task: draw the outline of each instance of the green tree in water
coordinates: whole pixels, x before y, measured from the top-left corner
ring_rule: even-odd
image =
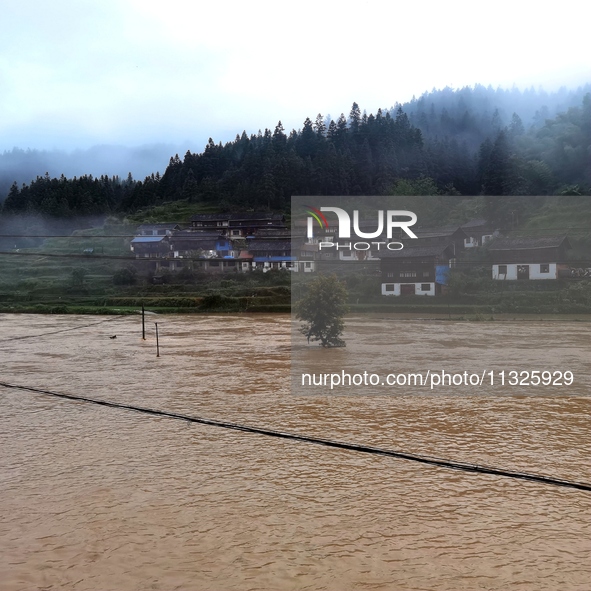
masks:
[[[347,290],[334,274],[329,276],[321,275],[308,283],[306,295],[295,304],[294,310],[297,319],[305,322],[299,330],[308,340],[317,341],[324,347],[345,347],[345,342],[341,337],[344,327],[344,317],[348,310],[346,303],[347,297]]]

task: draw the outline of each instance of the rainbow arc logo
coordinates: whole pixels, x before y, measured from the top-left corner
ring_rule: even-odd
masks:
[[[328,221],[324,215],[321,211],[308,205],[303,206],[308,209],[305,212],[317,221],[321,229],[328,229],[329,225]]]

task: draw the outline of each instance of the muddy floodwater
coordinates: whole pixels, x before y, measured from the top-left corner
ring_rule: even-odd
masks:
[[[292,590],[588,590],[591,579],[591,492],[496,476],[469,473],[392,458],[279,439],[0,386],[0,590]],[[582,321],[456,322],[392,319],[392,362],[378,371],[513,369],[571,371],[575,377],[571,386],[484,388],[464,396],[443,388],[426,395],[399,387],[367,395],[361,389],[341,396],[317,390],[301,396],[290,391],[290,316],[277,315],[148,316],[146,340],[142,340],[140,316],[110,317],[0,315],[0,382],[183,414],[539,474],[583,482],[591,482],[590,324]],[[369,327],[351,318],[345,337],[351,345],[360,342],[355,366],[361,371],[377,342],[367,342]],[[343,353],[308,347],[303,339],[295,345],[319,372]],[[159,323],[160,358],[156,356],[154,321]]]

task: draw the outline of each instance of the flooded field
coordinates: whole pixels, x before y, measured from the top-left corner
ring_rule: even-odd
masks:
[[[537,483],[469,473],[223,429],[2,387],[0,428],[0,590],[47,589],[102,590],[238,589],[497,590],[586,590],[591,579],[591,493]],[[290,319],[288,315],[148,316],[147,339],[142,341],[140,317],[97,317],[0,315],[1,382],[202,417],[587,482],[591,481],[590,323],[578,322],[462,322],[391,320],[391,348],[396,371],[449,370],[556,369],[573,371],[573,386],[539,389],[490,387],[465,397],[444,388],[428,395],[403,389],[335,395],[322,391],[296,396],[290,390]],[[298,343],[297,358],[321,372],[340,355],[355,356],[352,368],[365,369],[374,349],[384,345],[367,339],[378,331],[351,318],[347,331],[348,351],[328,351]],[[158,322],[161,357],[156,357],[154,321]],[[377,368],[384,375],[393,365]]]

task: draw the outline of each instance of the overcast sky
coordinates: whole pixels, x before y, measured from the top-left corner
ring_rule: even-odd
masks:
[[[580,2],[566,0],[550,5],[526,1],[386,1],[328,2],[321,0],[291,2],[167,0],[2,0],[0,12],[0,148],[75,149],[102,143],[133,145],[158,142],[186,144],[199,153],[210,136],[216,141],[231,141],[237,133],[273,127],[281,119],[287,131],[300,127],[307,116],[348,114],[353,100],[369,112],[403,102],[430,89],[480,84],[507,87],[542,86],[549,91],[563,85],[574,87],[591,79],[588,39],[581,29]]]

